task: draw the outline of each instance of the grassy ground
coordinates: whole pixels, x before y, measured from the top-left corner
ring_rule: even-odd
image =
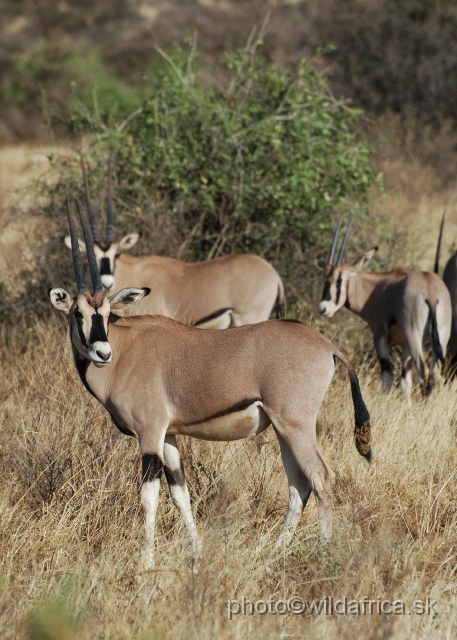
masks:
[[[456,445],[455,387],[428,401],[417,400],[410,412],[398,393],[382,395],[371,362],[360,367],[363,393],[372,415],[375,460],[370,466],[357,454],[353,441],[353,421],[348,380],[341,370],[335,378],[321,411],[318,427],[320,445],[337,475],[335,498],[335,535],[329,549],[320,541],[314,500],[310,501],[291,546],[283,554],[274,548],[287,505],[287,488],[274,433],[270,432],[255,440],[224,444],[181,440],[194,509],[206,549],[199,574],[192,574],[189,537],[164,487],[159,511],[157,572],[141,574],[139,566],[143,519],[138,500],[140,460],[136,443],[117,433],[101,407],[86,393],[75,376],[62,324],[54,319],[36,326],[25,351],[13,347],[2,349],[1,448],[0,635],[4,638],[30,637],[69,638],[237,638],[285,637],[368,638],[446,638],[455,637],[457,509],[454,489]],[[407,613],[415,600],[433,599],[438,615],[261,615],[228,617],[227,600],[284,600],[296,595],[305,598],[404,600]]]
[[[140,459],[136,443],[118,433],[101,407],[83,388],[73,368],[65,325],[49,308],[49,322],[37,322],[32,330],[1,328],[10,337],[0,345],[0,637],[5,638],[286,638],[451,638],[457,635],[457,550],[457,504],[454,493],[456,446],[455,384],[427,402],[417,397],[410,411],[396,389],[390,395],[381,394],[369,334],[345,309],[330,324],[319,320],[319,326],[357,363],[364,396],[372,416],[375,461],[370,466],[357,454],[353,440],[353,416],[347,376],[340,366],[328,393],[318,420],[318,440],[336,475],[334,540],[327,549],[319,537],[314,499],[310,500],[291,546],[283,553],[273,548],[287,509],[287,487],[275,435],[269,431],[258,439],[225,444],[180,440],[197,523],[206,549],[198,575],[192,572],[189,536],[163,485],[159,509],[157,571],[144,575],[138,567],[143,535],[143,518],[139,504]],[[366,231],[363,243],[380,245],[379,265],[395,263],[431,267],[441,211],[455,202],[454,189],[438,189],[435,171],[386,143],[377,160],[389,187],[387,196],[373,193],[371,204],[377,226]],[[405,615],[307,615],[228,615],[228,600],[286,600],[296,595],[306,599],[403,600]],[[439,615],[408,615],[413,602],[429,597]],[[446,250],[451,247],[456,226],[451,221],[446,239]]]

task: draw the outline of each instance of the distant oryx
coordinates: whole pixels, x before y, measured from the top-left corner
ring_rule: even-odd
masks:
[[[451,300],[452,316],[452,323],[450,339],[448,345],[447,354],[450,360],[451,375],[456,375],[457,363],[457,250],[449,259],[446,264],[443,274],[443,280],[449,291]],[[443,230],[445,219],[445,214],[444,214],[441,222],[434,269],[437,274],[439,273],[441,246]]]
[[[118,242],[113,242],[111,180],[111,171],[108,169],[108,186],[106,240],[101,240],[90,198],[88,180],[82,157],[81,164],[85,188],[87,209],[91,226],[95,252],[103,284],[106,290],[113,293],[130,286],[151,288],[151,294],[137,304],[134,311],[135,315],[158,314],[173,318],[181,322],[208,329],[222,329],[268,320],[274,308],[279,319],[284,303],[284,288],[281,278],[274,268],[261,257],[251,254],[237,254],[197,263],[188,263],[167,257],[153,255],[138,257],[122,254],[122,251],[132,248],[140,237],[138,233],[132,233],[125,236]],[[66,236],[65,243],[71,249],[70,237]],[[84,243],[79,242],[80,250],[85,251]]]
[[[272,424],[278,438],[289,485],[289,508],[278,544],[285,544],[293,534],[311,492],[315,495],[323,535],[329,539],[332,528],[331,494],[334,475],[319,449],[316,438],[316,417],[334,372],[336,359],[341,360],[349,373],[355,416],[355,444],[360,454],[370,461],[371,455],[369,415],[363,400],[355,371],[348,359],[315,329],[299,322],[274,320],[219,332],[201,331],[160,316],[114,317],[123,309],[133,306],[149,294],[149,289],[128,288],[108,297],[101,280],[89,231],[83,218],[82,222],[94,294],[89,293],[77,240],[75,223],[67,203],[74,267],[78,293],[74,299],[62,288],[52,289],[49,294],[53,305],[68,316],[75,366],[84,385],[110,413],[114,423],[123,433],[137,437],[142,455],[142,476],[141,501],[146,513],[146,545],[143,562],[146,568],[153,566],[154,532],[161,474],[163,469],[172,495],[183,516],[191,536],[195,555],[199,556],[201,545],[192,515],[187,487],[176,439],[180,434],[208,440],[223,441],[240,439],[259,434]]]
[[[341,218],[333,238],[325,273],[325,281],[323,295],[319,307],[321,314],[330,319],[344,305],[367,322],[373,334],[375,347],[380,360],[382,381],[387,389],[391,389],[390,345],[399,345],[402,349],[401,387],[409,400],[412,387],[411,362],[415,364],[422,383],[427,382],[425,390],[429,392],[432,384],[444,382],[441,372],[451,328],[451,303],[448,291],[442,280],[435,273],[396,268],[389,272],[374,272],[362,273],[363,268],[376,252],[377,247],[368,251],[352,264],[342,264],[344,251],[352,220],[349,224],[340,249],[337,261],[333,264],[337,240],[341,224]],[[428,332],[431,336],[433,364],[431,379],[423,354],[423,341]]]

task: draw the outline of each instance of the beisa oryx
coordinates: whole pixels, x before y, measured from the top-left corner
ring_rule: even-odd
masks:
[[[168,257],[153,255],[137,257],[121,253],[135,246],[140,236],[137,232],[128,234],[117,242],[113,241],[112,195],[110,162],[108,165],[108,186],[106,231],[105,240],[101,239],[91,201],[86,169],[81,156],[81,165],[85,190],[86,202],[96,257],[104,287],[112,294],[130,286],[151,288],[150,296],[138,302],[133,311],[135,315],[158,314],[205,329],[223,329],[267,320],[274,310],[278,319],[284,306],[284,287],[279,274],[265,259],[253,254],[237,254],[196,263],[188,263]],[[70,236],[65,237],[65,244],[71,248]],[[86,251],[84,242],[79,242],[80,250]],[[129,315],[130,311],[126,310],[124,315]]]
[[[457,372],[457,250],[449,259],[445,266],[443,274],[443,280],[449,291],[451,302],[452,316],[451,333],[447,350],[447,355],[450,361],[450,367],[451,375],[455,376]],[[443,216],[440,227],[434,270],[437,275],[439,273],[441,248],[443,231],[445,219],[445,213]]]
[[[434,384],[443,385],[442,368],[451,327],[451,307],[450,296],[444,283],[435,273],[420,271],[408,271],[402,268],[396,268],[389,272],[361,272],[377,250],[377,247],[366,252],[352,264],[343,263],[343,256],[352,221],[348,225],[336,262],[334,258],[342,219],[340,219],[334,235],[324,275],[325,279],[323,295],[319,307],[320,313],[329,319],[340,309],[345,306],[365,320],[373,333],[374,343],[380,361],[382,381],[386,388],[390,390],[392,383],[390,356],[390,345],[400,345],[402,352],[401,386],[409,401],[412,388],[412,362],[416,366],[424,391],[429,393]],[[431,375],[426,363],[423,352],[423,342],[431,338],[433,364]]]
[[[111,415],[114,423],[122,432],[137,437],[142,455],[142,478],[141,501],[146,513],[146,547],[144,553],[144,566],[153,566],[154,532],[161,474],[164,470],[172,496],[183,516],[191,536],[195,556],[200,553],[200,540],[193,520],[187,487],[176,439],[178,434],[214,441],[227,441],[245,438],[261,433],[272,424],[278,438],[289,485],[289,508],[278,544],[285,544],[293,534],[311,492],[315,494],[322,534],[330,538],[332,527],[331,493],[334,475],[319,448],[316,438],[316,417],[334,372],[336,359],[341,360],[349,373],[355,416],[355,442],[358,452],[370,461],[371,455],[369,415],[363,400],[355,371],[348,359],[315,329],[299,322],[276,320],[220,331],[202,331],[161,316],[114,317],[121,311],[136,304],[149,293],[149,289],[127,288],[108,297],[102,284],[90,235],[85,221],[81,219],[94,292],[90,293],[86,282],[73,219],[67,203],[74,267],[78,293],[74,298],[61,288],[51,289],[50,296],[53,306],[67,314],[75,364],[82,382]]]

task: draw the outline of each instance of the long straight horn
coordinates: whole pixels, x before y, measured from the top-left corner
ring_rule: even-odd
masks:
[[[327,262],[328,265],[332,265],[335,253],[337,241],[341,226],[343,218],[342,214],[338,222],[337,227],[334,234]]]
[[[80,156],[80,160],[84,183],[86,200],[87,211],[92,232],[93,242],[99,242],[101,241],[99,230],[96,221],[94,212],[92,207],[86,170],[82,154]]]
[[[354,219],[354,215],[353,215],[350,220],[347,227],[339,252],[337,261],[336,266],[341,266],[343,258],[346,245],[352,224]]]
[[[113,232],[112,199],[112,192],[111,169],[111,154],[108,160],[108,182],[107,205],[107,212],[106,235],[106,242],[112,242],[113,238]]]
[[[445,219],[445,212],[444,211],[440,227],[438,242],[436,254],[435,259],[434,272],[439,275],[440,257],[443,231]]]
[[[69,225],[71,242],[71,247],[74,270],[78,293],[83,293],[88,291],[87,281],[86,280],[81,256],[74,217],[70,210],[70,207],[68,198],[66,195],[65,200]]]
[[[100,292],[105,292],[105,289],[102,283],[100,274],[89,229],[83,216],[81,204],[78,199],[75,200],[82,226],[86,247],[89,266],[93,288],[93,293]]]

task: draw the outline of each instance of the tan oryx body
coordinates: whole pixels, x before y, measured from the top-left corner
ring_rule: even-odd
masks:
[[[371,457],[369,416],[361,395],[357,377],[351,363],[314,328],[297,322],[274,320],[220,332],[201,331],[161,316],[142,316],[116,319],[113,315],[147,295],[147,290],[129,288],[108,298],[104,293],[93,254],[88,230],[85,234],[95,293],[89,295],[77,249],[73,254],[78,291],[77,298],[71,298],[63,289],[54,289],[49,293],[54,306],[68,315],[75,363],[83,383],[108,411],[119,429],[138,438],[143,460],[141,500],[146,512],[146,538],[145,563],[149,568],[153,562],[153,542],[160,478],[163,468],[172,494],[191,533],[195,555],[200,552],[200,542],[192,516],[187,488],[175,436],[182,434],[209,440],[234,440],[259,434],[272,424],[279,439],[283,461],[289,483],[289,508],[280,538],[280,544],[286,543],[293,534],[311,492],[315,494],[323,536],[330,537],[332,525],[331,493],[334,475],[320,451],[316,438],[316,417],[334,372],[336,358],[342,361],[349,372],[355,411],[355,438],[358,451],[367,458]],[[74,223],[69,214],[72,236],[76,238]]]
[[[399,267],[387,273],[374,272],[362,273],[363,266],[371,259],[377,248],[370,250],[352,264],[342,264],[345,241],[336,264],[332,265],[337,233],[335,233],[334,240],[325,273],[325,282],[323,296],[319,306],[321,314],[330,319],[344,305],[365,320],[373,333],[374,343],[380,362],[383,382],[387,389],[391,388],[390,346],[397,345],[402,348],[402,364],[401,387],[409,399],[412,387],[411,363],[416,366],[421,382],[427,382],[427,392],[433,384],[442,384],[443,378],[441,372],[451,327],[451,307],[449,294],[443,282],[435,273],[419,271],[408,271]],[[433,364],[431,378],[423,353],[423,343],[427,338],[431,339]]]
[[[112,294],[128,287],[151,288],[151,294],[139,302],[132,311],[135,315],[158,314],[201,328],[220,329],[259,322],[269,318],[274,308],[278,318],[284,303],[284,290],[282,280],[274,268],[265,259],[253,254],[237,254],[196,263],[188,263],[167,257],[153,255],[137,257],[121,253],[133,247],[140,237],[137,233],[128,234],[118,242],[113,241],[110,180],[109,179],[106,240],[101,240],[92,207],[84,164],[81,160],[86,193],[87,208],[91,225],[95,253],[104,288]],[[66,236],[65,243],[71,248],[70,236]],[[79,242],[81,251],[85,251],[85,243]]]
[[[451,334],[448,346],[447,352],[450,362],[451,375],[455,376],[457,368],[457,252],[455,252],[446,263],[443,274],[443,280],[447,287],[450,295],[452,312],[452,319]],[[440,257],[442,237],[445,218],[444,214],[442,220],[440,227],[440,231],[435,262],[435,273],[439,274]]]

